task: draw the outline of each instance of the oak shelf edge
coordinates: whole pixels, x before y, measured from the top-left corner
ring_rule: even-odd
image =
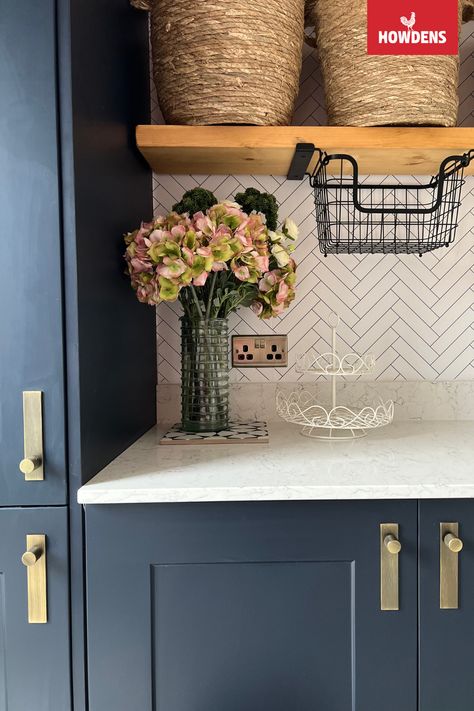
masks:
[[[460,154],[474,147],[474,128],[391,127],[373,128],[313,126],[260,127],[256,126],[201,126],[139,125],[136,130],[137,146],[155,172],[167,174],[222,174],[287,175],[296,144],[300,142],[312,143],[330,153],[349,153],[358,160],[361,174],[430,175],[437,173],[440,163],[447,155]],[[474,164],[465,173],[474,173]]]

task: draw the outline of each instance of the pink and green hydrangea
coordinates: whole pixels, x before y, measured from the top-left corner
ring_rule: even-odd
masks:
[[[212,318],[224,317],[241,306],[249,306],[260,318],[269,318],[280,314],[289,306],[295,295],[296,265],[291,255],[297,235],[297,227],[293,221],[287,220],[280,231],[268,231],[263,214],[253,212],[248,216],[237,203],[223,202],[212,206],[206,213],[199,212],[191,216],[173,212],[141,225],[139,229],[125,235],[126,249],[125,256],[132,285],[139,301],[152,305],[179,299],[187,316]]]

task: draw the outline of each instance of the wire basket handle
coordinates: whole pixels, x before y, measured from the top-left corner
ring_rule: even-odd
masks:
[[[466,152],[463,156],[463,166],[466,167],[468,166],[474,157],[474,149],[470,149],[470,150]]]
[[[438,175],[433,177],[433,180],[435,180],[448,177],[469,165],[474,157],[474,149],[471,149],[460,156],[451,156],[444,159],[441,164]]]
[[[314,166],[312,173],[307,173],[310,177],[310,178],[317,174],[322,167],[328,163],[328,157],[327,153],[323,150],[315,146],[315,151],[318,155],[317,160]]]

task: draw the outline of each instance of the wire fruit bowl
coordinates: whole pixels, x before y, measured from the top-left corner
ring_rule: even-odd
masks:
[[[353,439],[365,436],[368,430],[379,428],[392,423],[394,415],[394,404],[391,400],[384,402],[380,397],[373,403],[362,407],[337,404],[337,377],[360,375],[371,372],[376,364],[373,354],[359,355],[353,352],[340,357],[337,351],[337,327],[340,319],[334,312],[329,319],[332,335],[332,351],[319,355],[309,352],[297,359],[297,371],[303,373],[328,376],[331,381],[331,405],[328,409],[321,403],[315,393],[306,388],[295,390],[288,392],[279,387],[276,394],[276,412],[284,421],[302,426],[301,435],[320,439],[341,440]]]
[[[381,399],[370,406],[359,407],[339,405],[335,407],[327,408],[321,405],[315,393],[307,389],[289,392],[279,389],[276,396],[276,407],[278,415],[284,420],[292,424],[302,426],[301,434],[305,436],[322,439],[353,439],[366,436],[368,430],[379,428],[388,425],[393,421],[394,413],[394,403],[390,400],[384,403]]]
[[[320,249],[323,254],[357,254],[372,253],[417,254],[421,256],[425,253],[452,243],[457,230],[459,209],[461,204],[461,189],[465,182],[464,171],[474,156],[473,150],[461,155],[448,157],[441,162],[438,174],[427,183],[421,184],[414,179],[412,183],[388,183],[372,184],[360,180],[358,163],[352,156],[345,154],[329,155],[318,149],[319,157],[309,181],[314,190],[316,224]]]

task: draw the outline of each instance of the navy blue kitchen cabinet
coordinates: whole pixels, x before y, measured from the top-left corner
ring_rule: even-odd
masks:
[[[89,700],[89,710],[139,711],[208,711],[213,708],[228,711],[275,711],[327,709],[331,711],[413,711],[417,710],[417,502],[272,502],[86,506]],[[380,610],[380,523],[397,522],[400,527],[400,610]],[[466,706],[449,711],[469,711]]]
[[[63,345],[63,327],[59,174],[57,131],[55,0],[20,2],[9,0],[1,3],[0,16],[0,215],[1,226],[0,289],[1,314],[0,319],[0,385],[1,403],[0,426],[0,506],[66,504],[66,475]],[[26,481],[18,468],[23,456],[23,428],[22,391],[43,391],[44,457],[45,481]]]
[[[0,711],[67,711],[71,708],[69,614],[67,509],[63,507],[5,508],[0,511]],[[47,623],[29,623],[29,604],[27,590],[27,569],[21,562],[26,549],[26,535],[42,533],[46,538],[46,565]]]

